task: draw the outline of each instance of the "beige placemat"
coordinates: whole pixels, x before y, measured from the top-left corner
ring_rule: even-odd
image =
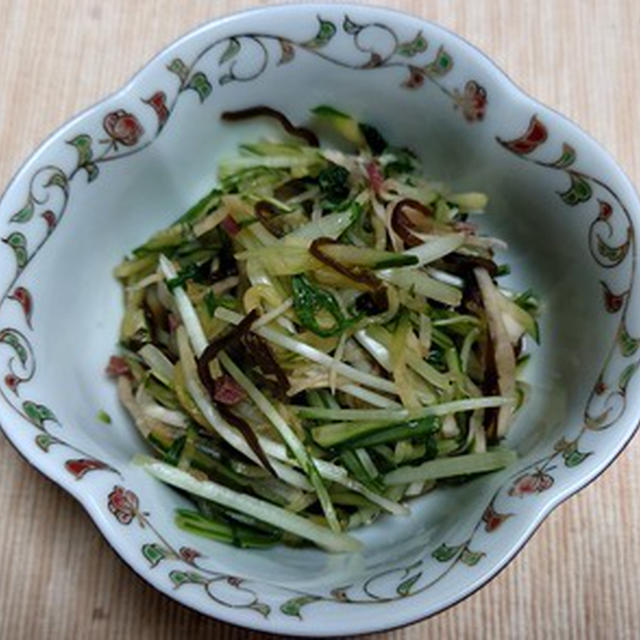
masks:
[[[636,488],[640,486],[640,443],[637,439],[600,479],[551,515],[517,559],[488,586],[456,607],[430,620],[386,635],[397,639],[534,638],[640,638],[640,511]],[[74,500],[31,469],[0,436],[0,639],[128,638],[162,640],[172,638],[267,638],[219,623],[181,607],[147,586],[121,563]],[[65,119],[122,85],[153,54],[187,30],[214,17],[259,3],[241,0],[0,0],[0,185],[4,185],[32,149]],[[640,134],[640,1],[631,0],[393,0],[386,4],[430,18],[458,32],[490,55],[523,89],[576,120],[612,152],[636,183],[640,183]]]

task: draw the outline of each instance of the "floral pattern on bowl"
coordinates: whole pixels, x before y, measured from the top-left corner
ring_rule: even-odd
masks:
[[[633,311],[638,250],[634,225],[640,210],[637,196],[622,173],[601,149],[566,120],[524,96],[479,51],[434,25],[380,8],[308,5],[255,11],[206,25],[161,53],[124,89],[62,128],[29,159],[0,201],[0,274],[0,423],[8,438],[30,462],[79,499],[121,557],[155,587],[189,606],[235,624],[293,635],[343,635],[389,628],[436,613],[480,587],[508,562],[554,506],[590,481],[615,457],[636,430],[640,323]],[[269,559],[235,551],[183,534],[172,525],[169,491],[155,485],[129,464],[130,453],[141,446],[124,418],[114,430],[88,425],[110,387],[96,365],[111,348],[116,311],[99,331],[100,347],[86,369],[97,379],[89,391],[75,390],[63,395],[64,381],[52,383],[59,365],[82,387],[73,356],[60,359],[51,339],[70,344],[65,352],[78,353],[70,334],[102,325],[88,302],[80,320],[56,298],[70,299],[62,279],[48,282],[57,269],[76,283],[83,253],[62,252],[70,266],[55,267],[55,253],[74,246],[74,230],[81,246],[97,246],[98,228],[110,211],[136,201],[136,193],[153,194],[143,165],[188,162],[192,154],[206,158],[199,145],[175,158],[171,147],[181,142],[175,131],[188,132],[193,146],[210,114],[223,109],[217,100],[239,105],[273,93],[270,83],[304,81],[313,69],[316,78],[335,78],[323,90],[358,104],[357,91],[349,91],[348,82],[382,87],[388,105],[398,100],[444,124],[457,145],[482,149],[500,171],[545,186],[544,204],[553,207],[553,219],[584,249],[584,290],[602,354],[585,357],[584,376],[554,427],[515,443],[523,456],[515,467],[475,485],[472,504],[454,518],[437,499],[411,521],[410,535],[403,536],[400,523],[387,524],[371,535],[372,558],[332,561],[313,554],[283,558],[291,578],[269,579]],[[131,227],[115,245],[123,253],[148,226]],[[443,526],[426,527],[423,514],[442,514]],[[91,205],[102,211],[83,223],[78,216]],[[105,271],[117,260],[103,255],[98,266]],[[298,560],[305,575],[318,569],[319,580],[295,573]],[[397,554],[384,551],[388,541],[399,541]],[[446,489],[465,500],[463,488]],[[117,200],[109,201],[108,190],[117,192]]]

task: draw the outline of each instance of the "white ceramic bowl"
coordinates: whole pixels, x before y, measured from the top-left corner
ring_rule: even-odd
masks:
[[[122,90],[85,112],[53,134],[21,168],[0,202],[0,421],[9,440],[36,467],[77,498],[124,561],[157,589],[204,613],[243,626],[292,635],[345,635],[395,627],[434,614],[482,586],[512,558],[552,508],[593,479],[614,459],[635,431],[640,409],[639,344],[636,225],[640,211],[638,196],[609,155],[573,124],[522,93],[491,61],[463,40],[432,23],[383,9],[332,4],[276,7],[249,12],[204,25],[159,54]],[[182,498],[129,463],[143,445],[117,401],[114,386],[102,372],[116,341],[122,299],[110,270],[129,249],[177,216],[211,186],[219,156],[231,152],[239,141],[270,131],[265,124],[223,126],[220,111],[264,103],[280,109],[301,123],[318,103],[330,103],[380,127],[391,141],[417,149],[430,177],[489,193],[491,202],[486,224],[511,243],[512,284],[532,286],[544,299],[541,343],[528,374],[534,393],[508,440],[522,456],[516,467],[456,488],[440,489],[414,503],[410,518],[386,518],[359,534],[366,550],[359,555],[329,555],[316,550],[239,550],[187,535],[174,526],[171,514]],[[108,427],[95,417],[102,408],[115,418]]]

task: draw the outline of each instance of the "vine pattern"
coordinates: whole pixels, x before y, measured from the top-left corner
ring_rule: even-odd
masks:
[[[434,586],[460,564],[473,568],[486,554],[482,551],[472,551],[470,544],[481,527],[488,533],[495,531],[503,522],[514,514],[497,512],[494,505],[497,491],[469,536],[463,541],[454,545],[443,543],[422,558],[409,564],[379,572],[368,578],[361,586],[347,585],[335,588],[326,594],[314,593],[278,587],[289,595],[279,606],[279,610],[283,615],[302,619],[302,609],[313,603],[326,602],[355,605],[391,603],[403,598],[416,595]],[[261,600],[256,590],[260,585],[251,588],[252,581],[211,570],[202,564],[203,555],[193,548],[184,546],[177,549],[152,525],[150,514],[141,510],[138,496],[132,491],[116,484],[108,497],[108,509],[121,524],[128,525],[135,521],[152,532],[156,539],[142,544],[141,553],[152,570],[164,561],[176,562],[184,566],[169,571],[168,577],[175,590],[187,584],[200,586],[208,597],[216,603],[229,607],[254,610],[266,618],[271,612],[271,605]],[[226,587],[232,587],[240,601],[228,599],[215,591],[222,584]],[[429,559],[447,566],[430,579],[427,573]],[[388,590],[390,580],[395,586],[394,593],[383,595]]]
[[[131,491],[117,484],[109,494],[107,500],[108,509],[122,525],[129,525],[135,521],[142,528],[148,530],[154,535],[155,539],[142,545],[141,552],[149,564],[151,570],[166,560],[178,561],[183,567],[171,570],[167,576],[176,590],[187,584],[199,585],[213,602],[226,607],[255,611],[267,618],[272,608],[260,599],[257,593],[246,585],[246,581],[240,578],[208,569],[200,564],[201,552],[188,546],[174,547],[157,529],[150,520],[150,513],[141,510],[138,496]]]
[[[594,217],[588,228],[587,237],[588,250],[595,263],[607,274],[628,264],[628,278],[623,290],[616,292],[603,276],[600,282],[605,312],[619,316],[615,339],[609,348],[604,362],[591,390],[584,408],[582,425],[575,436],[561,438],[547,455],[524,468],[509,491],[509,495],[520,497],[548,490],[555,481],[549,472],[555,468],[555,461],[559,460],[568,468],[578,466],[594,452],[580,450],[582,437],[587,433],[603,431],[613,426],[626,410],[628,385],[640,366],[637,352],[640,347],[640,338],[630,334],[628,320],[632,292],[634,288],[637,266],[635,229],[632,217],[626,205],[616,192],[603,180],[576,168],[577,152],[568,142],[562,142],[560,151],[555,160],[542,160],[539,150],[549,141],[548,127],[535,113],[521,136],[507,140],[496,136],[496,141],[504,148],[524,161],[564,174],[570,180],[566,189],[557,193],[565,205],[574,208],[579,206],[590,207]],[[624,365],[621,370],[613,364],[615,355],[620,355]]]
[[[177,56],[166,65],[179,82],[173,91],[159,90],[140,101],[155,112],[156,128],[149,134],[137,115],[119,108],[107,114],[101,123],[104,136],[97,139],[84,132],[66,142],[76,150],[77,164],[69,171],[55,165],[44,165],[31,176],[24,206],[10,217],[9,224],[16,228],[1,240],[12,250],[16,266],[10,283],[0,298],[0,308],[9,300],[20,305],[27,330],[33,330],[34,299],[27,287],[19,283],[27,268],[62,221],[68,205],[73,180],[82,173],[89,184],[99,177],[102,165],[135,154],[148,147],[163,132],[181,97],[192,91],[203,104],[214,90],[210,75],[198,67],[207,55],[217,50],[218,86],[253,81],[266,71],[277,47],[277,67],[291,63],[299,52],[317,56],[337,66],[353,70],[396,68],[405,75],[399,86],[411,91],[430,83],[437,87],[470,124],[483,120],[488,102],[486,89],[474,80],[468,80],[461,89],[449,86],[445,81],[455,62],[445,47],[440,45],[432,56],[427,55],[430,45],[421,30],[412,38],[403,41],[391,27],[380,23],[359,24],[345,15],[340,30],[336,23],[318,16],[317,30],[311,38],[298,41],[272,34],[243,33],[216,40],[200,51],[189,64]],[[589,251],[602,269],[614,269],[631,257],[631,274],[627,288],[617,293],[601,280],[606,311],[621,316],[615,344],[611,348],[585,408],[583,425],[576,438],[562,438],[551,453],[513,474],[506,486],[497,490],[467,539],[455,544],[443,543],[418,561],[371,576],[356,590],[352,584],[321,594],[288,591],[290,596],[278,607],[283,615],[302,618],[302,609],[315,601],[362,604],[391,602],[423,592],[445,577],[458,565],[476,566],[486,554],[473,544],[479,531],[491,534],[515,513],[498,511],[495,505],[501,492],[507,500],[540,494],[555,483],[551,472],[560,458],[567,468],[579,465],[592,453],[578,449],[580,438],[588,431],[600,431],[613,425],[625,410],[627,387],[640,362],[633,361],[612,381],[610,365],[617,348],[625,359],[633,358],[640,346],[640,339],[629,335],[627,317],[635,270],[635,236],[631,216],[617,194],[605,183],[574,168],[577,152],[564,142],[559,159],[549,163],[531,155],[549,138],[546,126],[534,115],[525,134],[510,140],[496,139],[506,149],[526,161],[567,174],[571,184],[559,195],[568,207],[591,202],[595,187],[604,193],[589,231]],[[203,556],[193,548],[172,546],[152,524],[149,513],[141,511],[137,494],[117,484],[107,497],[107,508],[122,526],[135,522],[153,534],[155,538],[140,549],[152,569],[168,559],[184,565],[167,575],[176,590],[188,583],[200,585],[211,600],[223,606],[252,610],[267,618],[272,610],[243,579],[211,570],[202,565]],[[64,468],[78,480],[93,470],[120,472],[53,434],[48,426],[58,424],[56,416],[47,406],[31,400],[18,401],[22,386],[32,380],[36,372],[36,360],[27,334],[15,327],[0,329],[0,343],[11,350],[0,394],[16,413],[36,428],[35,443],[44,453],[58,443],[80,455],[65,461]],[[329,45],[337,35],[349,38],[359,60],[346,60],[333,54]],[[611,221],[614,214],[627,222],[626,240],[611,245],[614,229]],[[243,70],[241,53],[251,46],[257,65]],[[376,585],[394,576],[395,593],[382,596]],[[428,560],[447,566],[433,577],[427,573]],[[43,219],[45,231],[33,231],[36,219]],[[234,599],[220,594],[222,587],[232,589]]]
[[[157,122],[154,132],[146,131],[139,116],[120,108],[106,114],[101,122],[102,136],[79,133],[66,142],[76,151],[76,165],[69,170],[50,163],[36,170],[30,179],[24,205],[10,216],[9,225],[15,228],[0,240],[13,252],[15,263],[13,278],[0,297],[0,308],[8,301],[16,302],[22,310],[27,330],[33,331],[34,299],[28,288],[19,282],[28,266],[35,258],[62,221],[68,206],[72,184],[78,175],[84,175],[88,184],[99,178],[102,165],[139,153],[154,142],[167,124],[181,97],[192,91],[203,104],[213,92],[212,75],[197,67],[208,54],[219,51],[217,84],[221,87],[234,82],[251,82],[264,74],[273,58],[273,44],[277,46],[276,67],[291,63],[300,51],[322,58],[332,64],[353,70],[364,69],[399,68],[407,76],[401,86],[414,90],[428,80],[440,89],[470,123],[483,119],[487,101],[486,92],[476,81],[469,81],[462,90],[448,88],[442,80],[453,67],[453,56],[441,45],[432,58],[418,61],[430,46],[421,30],[412,39],[402,40],[391,27],[381,23],[357,23],[345,14],[341,25],[342,35],[350,41],[357,55],[364,55],[362,60],[352,61],[337,57],[328,47],[339,33],[337,24],[318,15],[315,36],[298,41],[274,34],[244,33],[221,38],[204,47],[188,65],[181,57],[173,58],[165,68],[179,80],[170,102],[166,90],[158,90],[140,101],[155,112]],[[83,455],[84,465],[71,464],[65,467],[79,478],[89,471],[111,468],[48,431],[46,425],[24,407],[40,406],[43,414],[54,414],[46,406],[27,400],[19,404],[20,388],[33,379],[36,372],[36,362],[28,336],[16,327],[0,328],[0,345],[5,344],[12,352],[6,364],[7,370],[0,385],[0,395],[17,414],[44,432],[36,436],[35,442],[46,453],[53,444],[60,444]],[[257,49],[259,61],[255,69],[242,69],[241,54],[250,45]],[[44,221],[44,231],[36,226],[37,219]],[[255,49],[247,58],[255,59]],[[379,45],[381,34],[386,45]]]

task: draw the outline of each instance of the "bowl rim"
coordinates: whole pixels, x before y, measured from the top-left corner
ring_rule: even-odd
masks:
[[[527,100],[532,107],[538,107],[553,115],[597,148],[601,158],[607,160],[616,170],[619,177],[640,206],[640,198],[638,192],[624,169],[610,152],[605,149],[600,142],[570,118],[535,98],[519,86],[494,60],[464,37],[443,25],[413,13],[392,8],[377,3],[327,2],[318,3],[297,1],[252,7],[205,21],[168,43],[152,56],[120,87],[73,115],[40,141],[13,173],[0,196],[0,204],[29,167],[48,146],[101,106],[128,94],[135,86],[141,76],[164,56],[198,35],[247,17],[289,10],[296,11],[306,10],[312,13],[327,11],[363,11],[372,10],[398,20],[410,19],[446,34],[466,47],[489,68],[499,73],[505,86]],[[38,465],[38,459],[24,451],[18,443],[18,431],[8,422],[0,420],[0,430],[18,454],[37,471],[78,501],[115,555],[142,580],[175,602],[200,614],[239,628],[258,630],[285,637],[325,637],[343,635],[338,633],[309,633],[308,629],[276,631],[258,619],[252,625],[221,609],[215,611],[186,602],[152,575],[129,562],[113,541],[91,498],[91,493],[75,487],[72,480],[65,482],[59,481],[46,465]],[[397,629],[429,619],[465,600],[491,581],[517,556],[551,513],[560,505],[599,478],[624,451],[640,428],[640,415],[637,415],[635,424],[608,454],[608,458],[600,462],[598,467],[576,479],[555,496],[549,496],[536,510],[532,510],[528,526],[512,549],[457,596],[440,604],[427,614],[405,618],[395,626],[375,625],[348,634],[354,636]]]

